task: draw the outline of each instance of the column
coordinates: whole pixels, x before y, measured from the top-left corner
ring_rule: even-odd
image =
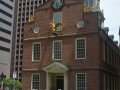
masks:
[[[49,72],[46,72],[46,90],[50,90],[50,77]]]
[[[66,70],[64,73],[64,90],[68,90],[68,72]]]

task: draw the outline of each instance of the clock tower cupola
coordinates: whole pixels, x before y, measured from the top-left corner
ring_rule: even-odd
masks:
[[[100,4],[99,6],[100,0],[84,0],[84,6],[90,7],[92,10],[93,11],[99,11],[100,9]]]

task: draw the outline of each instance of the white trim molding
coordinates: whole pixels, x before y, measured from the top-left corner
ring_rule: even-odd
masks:
[[[86,59],[86,38],[76,38],[75,41],[75,59]],[[84,39],[85,41],[85,57],[83,58],[78,58],[77,55],[77,40],[81,40]]]

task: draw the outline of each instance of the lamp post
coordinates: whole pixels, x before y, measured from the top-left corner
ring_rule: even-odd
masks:
[[[1,89],[3,90],[4,88],[4,82],[3,81],[6,76],[7,75],[4,75],[3,71],[0,76],[2,81],[1,85]]]
[[[14,84],[14,90],[15,90],[15,84],[16,72],[14,70],[13,74]]]
[[[4,81],[3,81],[6,76],[6,74],[5,76],[2,69],[2,72],[0,76],[1,81],[2,79],[1,85],[1,89],[3,90],[4,88]],[[0,63],[2,65],[8,65],[4,63]]]

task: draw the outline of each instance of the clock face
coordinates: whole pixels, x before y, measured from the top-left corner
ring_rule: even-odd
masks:
[[[77,22],[77,26],[79,29],[84,27],[85,24],[83,20],[81,20]]]
[[[63,6],[63,0],[54,0],[52,3],[52,8],[56,10],[58,10],[62,8]]]
[[[37,25],[34,29],[34,33],[39,33],[40,29]]]

